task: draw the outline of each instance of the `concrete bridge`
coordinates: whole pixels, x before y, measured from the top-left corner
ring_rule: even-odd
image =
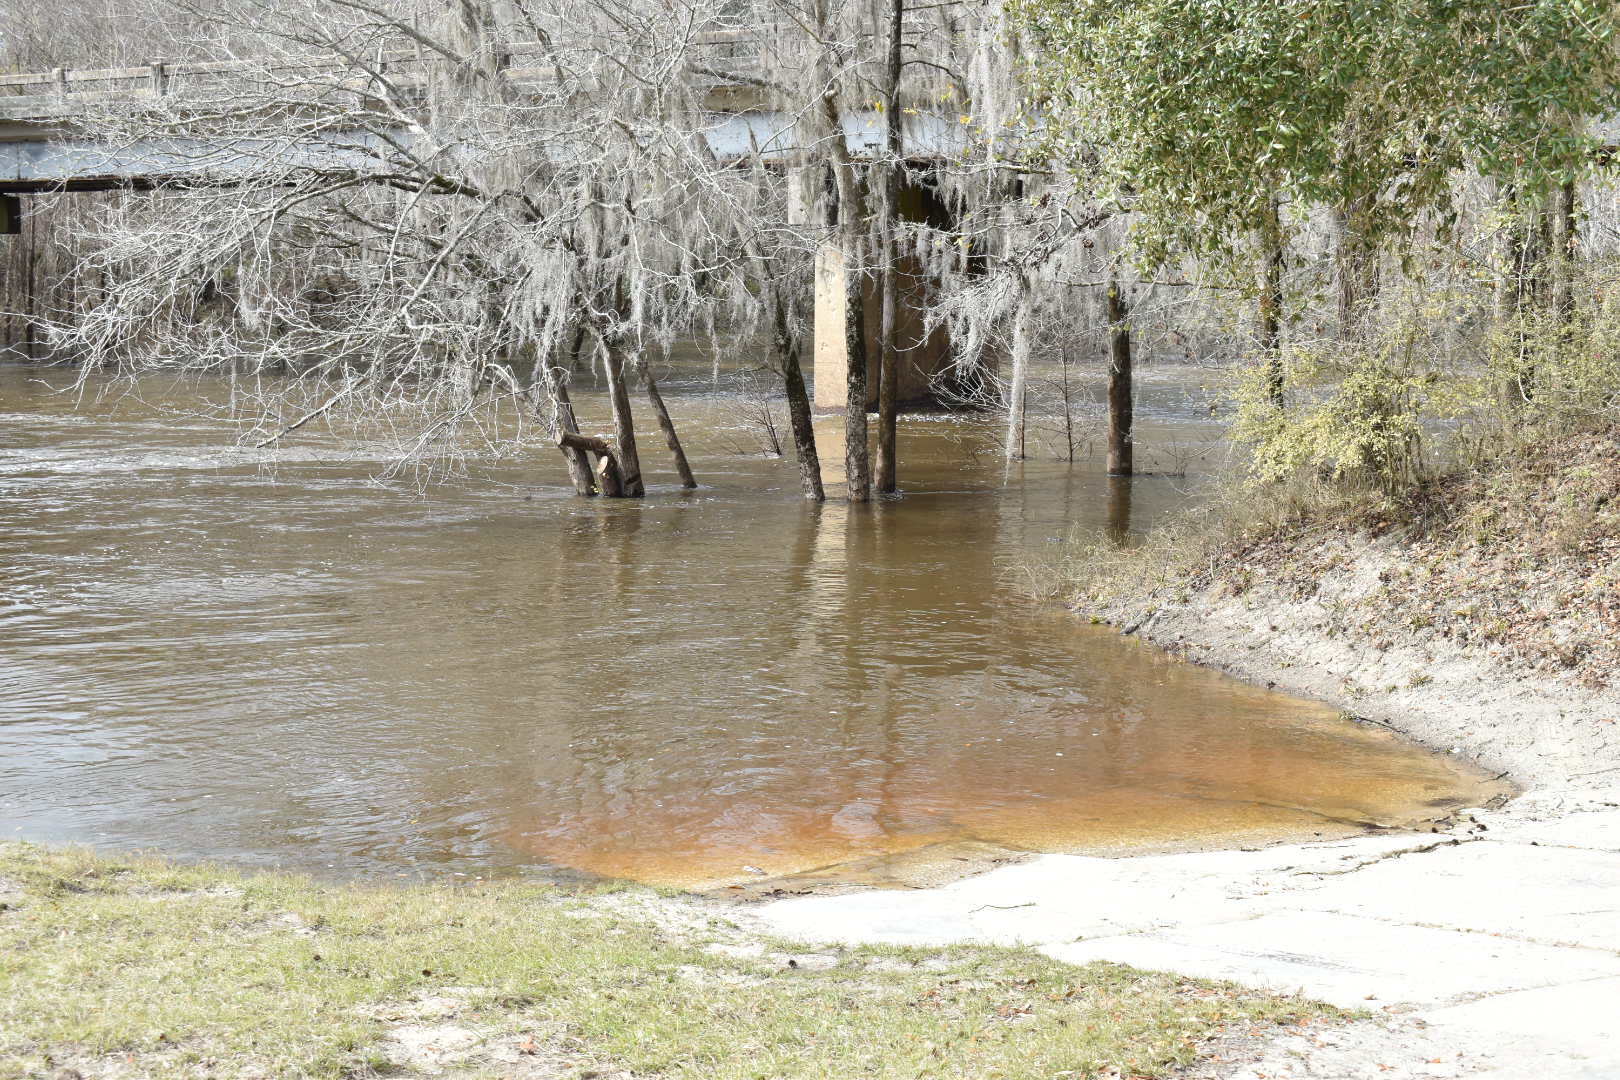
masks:
[[[153,134],[116,147],[84,135],[82,123],[97,107],[125,108],[200,100],[210,91],[227,92],[245,76],[267,72],[250,62],[151,63],[110,69],[71,69],[0,75],[0,234],[18,233],[27,197],[65,192],[141,191],[170,187],[231,186],[269,167],[354,172],[380,171],[390,140],[408,144],[414,134],[399,130],[326,133],[292,144],[284,140]],[[803,145],[793,115],[773,106],[761,80],[752,76],[758,34],[710,34],[701,39],[699,73],[706,81],[707,125],[702,134],[717,159],[728,162],[758,155],[787,165]],[[842,330],[845,272],[839,251],[828,247],[817,257],[814,364],[817,407],[842,408],[847,358]],[[927,398],[934,375],[948,364],[949,347],[942,332],[924,333],[921,299],[929,285],[918,265],[901,268],[913,300],[899,310],[898,334],[907,345],[898,388],[902,400]],[[340,77],[328,84],[366,98],[425,103],[438,60],[415,50],[381,55],[369,64],[377,74]],[[967,144],[955,117],[916,109],[906,115],[902,146],[908,161],[929,162],[957,156]],[[850,153],[856,160],[883,152],[885,119],[876,109],[845,112],[842,130]],[[519,87],[544,85],[555,77],[540,61],[549,46],[516,44],[496,59],[506,78]],[[914,184],[902,193],[902,213],[915,220],[937,219],[944,211],[926,187]],[[874,283],[868,281],[868,354],[876,364],[878,306]],[[322,76],[332,69],[290,65],[267,73],[289,78]],[[877,379],[868,379],[875,400]]]

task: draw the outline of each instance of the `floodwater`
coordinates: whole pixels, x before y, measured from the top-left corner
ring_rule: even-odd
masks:
[[[231,427],[193,414],[197,390],[150,382],[134,397],[78,403],[53,389],[65,374],[0,364],[0,835],[355,875],[584,874],[703,886],[978,840],[1009,849],[1114,852],[1249,843],[1413,822],[1481,797],[1481,777],[1322,706],[1243,685],[1024,598],[1019,575],[1074,530],[1122,539],[1183,502],[1185,481],[1155,476],[1110,483],[1095,463],[1030,462],[1007,476],[980,426],[960,419],[908,418],[902,432],[903,499],[863,508],[803,502],[792,462],[736,452],[753,444],[734,399],[690,386],[672,395],[702,489],[679,493],[652,431],[642,443],[651,496],[641,503],[573,498],[554,452],[542,452],[426,489],[375,482],[379,461],[347,458],[302,432],[274,454],[233,450]],[[1143,388],[1144,455],[1208,438],[1187,385],[1167,377]],[[600,398],[584,395],[583,414],[602,414]]]

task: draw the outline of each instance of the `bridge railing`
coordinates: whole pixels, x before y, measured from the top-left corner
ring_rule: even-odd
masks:
[[[174,92],[216,84],[244,74],[320,77],[341,69],[346,65],[305,61],[267,67],[251,61],[219,61],[185,62],[158,61],[119,68],[91,69],[59,68],[46,72],[0,74],[0,113],[17,118],[33,106],[47,114],[61,111],[66,98],[120,100],[135,97],[162,97]],[[760,45],[767,35],[758,29],[706,33],[696,40],[708,61],[740,70],[756,64]],[[423,84],[442,60],[419,49],[386,52],[366,59],[367,64],[406,86]],[[551,76],[550,68],[538,62],[555,54],[555,48],[539,42],[513,44],[501,51],[497,62],[518,80],[540,80]]]

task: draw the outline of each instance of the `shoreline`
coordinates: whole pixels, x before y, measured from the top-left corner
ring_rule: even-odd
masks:
[[[992,943],[1029,945],[1065,962],[1112,961],[1313,998],[1375,1014],[1312,1034],[1268,1033],[1229,1041],[1218,1056],[1182,1075],[1203,1080],[1472,1077],[1598,1080],[1620,1076],[1620,841],[1620,696],[1540,672],[1510,654],[1462,645],[1418,626],[1403,635],[1365,615],[1400,552],[1389,543],[1338,538],[1311,552],[1311,590],[1283,581],[1235,588],[1221,579],[1078,611],[1180,658],[1258,685],[1325,702],[1439,753],[1455,755],[1514,785],[1515,793],[1463,811],[1436,835],[1407,832],[1239,850],[1108,859],[1048,854],[924,892],[781,900],[754,910],[763,925],[794,940],[913,944]]]
[[[1315,595],[1300,600],[1278,585],[1251,586],[1237,594],[1218,580],[1174,601],[1160,593],[1131,602],[1115,602],[1094,613],[1104,621],[1175,656],[1260,686],[1322,701],[1362,720],[1377,723],[1436,752],[1456,754],[1518,787],[1519,796],[1600,789],[1620,784],[1620,691],[1595,691],[1533,671],[1507,657],[1412,631],[1404,640],[1374,639],[1351,626],[1356,606],[1375,602],[1381,573],[1396,557],[1378,542],[1336,541],[1340,567],[1318,578]]]

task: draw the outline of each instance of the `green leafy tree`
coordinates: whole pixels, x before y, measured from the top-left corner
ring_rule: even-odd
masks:
[[[1521,195],[1553,189],[1591,165],[1596,141],[1584,121],[1620,110],[1616,57],[1620,5],[1603,0],[1282,0],[1014,0],[1014,18],[1037,45],[1031,63],[1032,104],[1039,113],[1048,153],[1139,213],[1138,243],[1150,262],[1183,253],[1207,257],[1247,253],[1253,236],[1270,228],[1278,203],[1352,209],[1367,244],[1408,232],[1431,214],[1448,215],[1462,170],[1510,181]]]

